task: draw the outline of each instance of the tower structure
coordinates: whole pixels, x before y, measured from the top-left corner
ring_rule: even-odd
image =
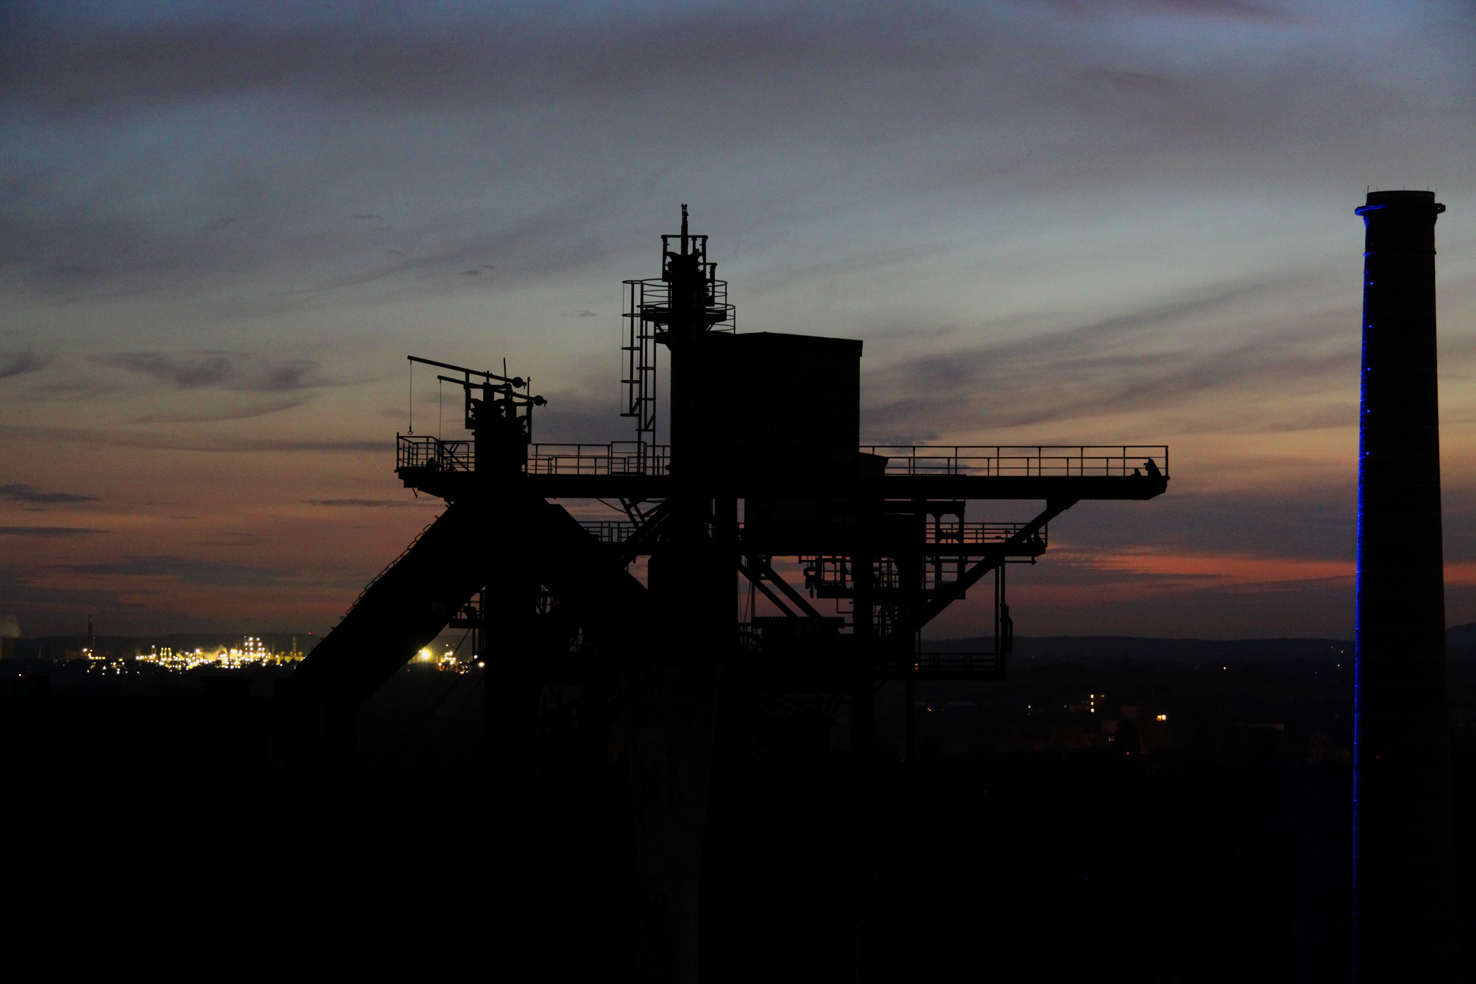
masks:
[[[475,630],[486,673],[493,786],[488,808],[499,856],[517,860],[494,870],[500,896],[503,958],[536,951],[527,969],[549,974],[544,919],[557,919],[560,954],[586,952],[588,973],[629,959],[643,982],[695,982],[701,963],[697,939],[720,937],[698,921],[714,735],[722,726],[719,692],[849,703],[846,861],[834,875],[807,883],[833,895],[800,909],[806,935],[841,932],[830,952],[869,981],[882,959],[874,920],[877,850],[873,813],[872,699],[881,681],[1003,678],[1012,636],[1003,572],[1009,563],[1032,563],[1046,551],[1049,522],[1081,499],[1144,500],[1167,490],[1167,447],[883,447],[859,445],[861,341],[771,332],[738,333],[704,235],[691,233],[684,205],[681,231],[663,236],[660,277],[628,282],[622,411],[636,418],[636,441],[551,446],[532,442],[531,410],[542,402],[521,378],[438,363],[465,392],[469,440],[400,434],[397,473],[406,486],[445,499],[447,510],[364,592],[342,621],[301,663],[295,681],[339,722],[447,625]],[[923,627],[987,578],[993,582],[994,639],[976,652],[929,653],[921,642]],[[965,513],[990,500],[1037,500],[1042,506],[1017,521],[972,521]],[[670,445],[656,444],[658,354],[670,359]],[[555,501],[620,503],[623,519],[581,521]],[[754,882],[743,891],[788,900],[796,886]],[[611,942],[635,935],[639,945],[628,955]]]
[[[1360,445],[1356,644],[1354,900],[1355,970],[1360,982],[1455,980],[1456,962],[1453,881],[1453,824],[1446,698],[1446,665],[1437,378],[1434,225],[1444,207],[1427,191],[1371,191],[1357,212],[1366,224]]]

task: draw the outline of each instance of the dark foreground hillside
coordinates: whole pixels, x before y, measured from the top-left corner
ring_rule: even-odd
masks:
[[[4,924],[16,979],[71,979],[104,972],[167,980],[417,979],[624,980],[629,961],[630,818],[622,765],[618,692],[548,691],[521,804],[493,803],[483,781],[483,678],[418,668],[399,675],[360,716],[362,803],[359,829],[324,829],[289,796],[285,761],[295,725],[281,700],[217,683],[183,694],[68,693],[60,673],[49,694],[16,671],[45,672],[45,664],[6,664],[0,718],[8,749]],[[878,694],[876,868],[879,979],[898,980],[907,938],[905,862],[913,869],[915,981],[1324,981],[1347,980],[1352,668],[1334,651],[1211,661],[1178,657],[1022,653],[1004,684],[919,685],[913,834],[904,816],[903,687],[890,683]],[[854,802],[847,704],[814,696],[757,694],[736,671],[727,680],[704,877],[706,980],[848,981]],[[1461,885],[1476,885],[1476,663],[1451,662]],[[354,863],[333,878],[317,860],[346,848]],[[1468,886],[1462,901],[1470,938],[1476,903]],[[489,809],[514,818],[493,829]]]

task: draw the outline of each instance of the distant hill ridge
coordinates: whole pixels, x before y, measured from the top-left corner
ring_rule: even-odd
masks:
[[[1069,659],[1133,658],[1165,661],[1238,660],[1261,658],[1336,658],[1353,655],[1352,639],[1304,638],[1267,638],[1228,640],[1118,636],[1054,636],[1032,637],[1016,636],[1014,658]],[[1447,648],[1450,659],[1466,660],[1476,659],[1476,622],[1447,628]],[[925,641],[923,650],[937,652],[962,652],[988,650],[993,641],[985,636],[956,639]]]

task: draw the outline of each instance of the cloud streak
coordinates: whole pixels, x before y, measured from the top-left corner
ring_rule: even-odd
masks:
[[[39,355],[32,347],[19,350],[0,350],[0,379],[4,379],[41,371],[48,367],[54,360],[54,356]]]
[[[178,294],[230,286],[257,272],[301,305],[349,290],[490,290],[591,266],[629,248],[626,220],[658,188],[695,183],[757,237],[783,228],[800,215],[839,213],[913,194],[1008,188],[1014,194],[1181,179],[1187,172],[1306,183],[1309,159],[1337,163],[1360,186],[1373,160],[1456,160],[1473,146],[1457,118],[1470,118],[1472,17],[1449,13],[1437,32],[1387,14],[1368,30],[1421,42],[1423,57],[1400,74],[1374,71],[1369,59],[1395,58],[1329,26],[1357,17],[1318,3],[1146,2],[1109,4],[925,4],[823,8],[797,3],[628,8],[420,10],[361,3],[347,19],[262,14],[255,4],[120,21],[59,16],[51,4],[18,5],[0,60],[0,98],[18,132],[9,196],[0,201],[0,271],[39,294]],[[55,160],[110,159],[109,181]],[[120,139],[119,120],[142,127],[139,140]],[[1411,130],[1437,118],[1446,122],[1411,142]],[[1198,57],[1178,58],[1180,31]],[[407,195],[398,176],[418,175]]]
[[[179,409],[154,411],[137,417],[134,422],[139,424],[162,423],[175,424],[220,422],[255,418],[299,407],[315,400],[315,394],[303,393],[279,398],[253,401],[247,404],[196,410]]]
[[[325,100],[404,106],[518,103],[600,94],[607,99],[697,85],[750,87],[757,78],[790,88],[799,77],[819,81],[800,105],[828,95],[828,77],[843,73],[866,88],[895,80],[889,73],[927,74],[982,67],[1029,39],[1040,53],[1049,23],[1030,19],[1031,12],[1097,22],[1126,16],[1237,19],[1256,27],[1295,22],[1274,7],[1228,0],[1134,0],[1086,5],[1063,0],[989,11],[953,2],[916,3],[904,11],[881,5],[831,11],[800,3],[652,5],[642,8],[585,4],[579,12],[495,7],[438,16],[432,7],[416,16],[403,7],[371,3],[349,4],[354,16],[328,23],[294,16],[263,16],[249,4],[216,5],[198,14],[124,25],[52,16],[47,4],[16,5],[0,92],[53,113],[73,115],[262,93],[297,92]],[[358,213],[357,219],[381,219],[377,213]]]
[[[225,562],[204,561],[168,555],[131,557],[119,562],[64,565],[63,569],[72,574],[113,576],[129,578],[166,578],[187,584],[230,587],[271,586],[285,583],[291,579],[281,571]]]
[[[0,536],[48,538],[71,538],[84,536],[104,532],[96,529],[76,527],[44,526],[0,526]]]
[[[94,446],[148,448],[163,450],[240,453],[307,452],[313,453],[328,452],[393,454],[394,442],[384,440],[329,439],[313,440],[297,440],[262,437],[222,435],[170,435],[150,432],[58,427],[16,427],[0,427],[0,439],[49,443],[60,441]]]
[[[1268,328],[1263,323],[1267,295],[1286,294],[1287,283],[1275,282],[1232,284],[1061,331],[989,343],[903,361],[873,376],[883,397],[868,406],[862,422],[870,431],[931,432],[1038,425],[1133,411],[1190,410],[1214,394],[1253,403],[1266,393],[1315,392],[1341,388],[1356,377],[1358,354],[1356,334],[1343,312],[1312,311],[1290,322]],[[1357,422],[1340,407],[1308,413],[1304,406],[1292,422],[1275,415],[1220,417],[1221,425],[1249,429],[1349,425]],[[990,335],[987,326],[972,334]]]
[[[53,504],[91,502],[98,501],[97,497],[87,495],[59,492],[45,492],[27,484],[0,485],[0,498],[21,502]]]
[[[277,393],[325,385],[318,372],[320,366],[313,360],[264,360],[241,352],[211,351],[183,357],[155,351],[135,351],[97,357],[98,363],[147,375],[158,382],[181,389],[215,388],[251,392]]]

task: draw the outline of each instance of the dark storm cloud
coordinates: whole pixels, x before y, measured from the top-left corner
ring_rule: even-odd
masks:
[[[97,497],[86,495],[58,492],[46,492],[27,484],[0,485],[0,498],[29,503],[74,503],[98,501]]]
[[[0,379],[41,371],[50,365],[54,360],[54,356],[40,355],[32,348],[17,350],[0,350]]]
[[[0,526],[0,536],[32,537],[45,538],[67,538],[95,534],[103,531],[89,528],[45,526]]]
[[[318,373],[318,364],[311,360],[264,360],[239,352],[210,351],[188,356],[177,356],[155,351],[119,353],[94,359],[103,364],[145,374],[162,383],[182,389],[212,388],[270,393],[297,390],[326,384]]]
[[[1193,414],[1195,398],[1220,393],[1239,399],[1260,395],[1327,390],[1330,379],[1355,378],[1359,355],[1356,334],[1345,311],[1315,311],[1288,319],[1268,330],[1261,323],[1254,304],[1286,287],[1283,283],[1234,285],[1064,330],[972,347],[903,362],[877,375],[876,389],[908,396],[873,402],[863,413],[863,424],[870,433],[910,434],[920,429],[934,433],[956,426],[1009,427],[1079,419],[1113,412],[1184,407]],[[1219,418],[1218,427],[1283,430],[1299,427],[1348,425],[1356,421],[1345,406],[1301,408],[1289,419],[1279,413]],[[1236,331],[1224,331],[1225,318],[1240,320]],[[925,401],[910,394],[927,394]]]
[[[289,579],[280,571],[230,563],[193,560],[175,556],[162,555],[154,556],[130,557],[120,562],[66,565],[62,568],[72,574],[107,575],[130,577],[168,577],[187,584],[219,586],[269,586],[282,584]]]

